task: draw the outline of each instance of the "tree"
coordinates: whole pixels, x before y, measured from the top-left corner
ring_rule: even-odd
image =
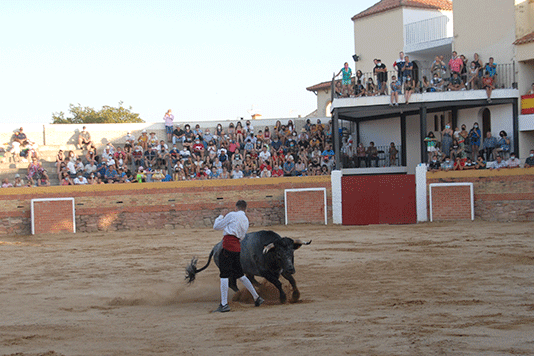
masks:
[[[93,108],[89,107],[83,107],[79,104],[76,106],[72,104],[69,105],[69,111],[72,117],[65,117],[65,113],[61,112],[52,114],[52,124],[72,124],[95,123],[141,123],[146,122],[140,118],[138,113],[131,112],[132,107],[126,108],[122,106],[123,102],[121,100],[118,107],[103,106],[101,110],[97,111]]]

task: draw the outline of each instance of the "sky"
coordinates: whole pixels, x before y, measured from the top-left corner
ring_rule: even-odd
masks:
[[[166,111],[171,108],[177,121],[226,120],[250,117],[251,110],[266,118],[287,118],[307,115],[316,109],[316,96],[304,88],[331,79],[333,73],[338,72],[346,60],[353,68],[354,38],[351,17],[371,6],[379,0],[268,0],[264,1],[246,0],[217,1],[211,0],[0,0],[0,124],[21,123],[50,124],[54,113],[63,111],[68,117],[69,104],[88,106],[99,110],[103,105],[129,107],[148,123],[161,121]]]

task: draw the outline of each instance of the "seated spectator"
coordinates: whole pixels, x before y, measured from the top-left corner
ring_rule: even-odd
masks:
[[[464,165],[464,170],[468,170],[475,169],[476,167],[476,163],[472,161],[472,159],[471,158],[467,158],[467,160]]]
[[[434,154],[431,159],[428,166],[428,171],[435,172],[440,170],[441,166],[441,164],[436,155]]]
[[[127,132],[127,134],[124,139],[125,141],[125,147],[128,146],[132,148],[134,147],[135,143],[135,135],[134,137],[129,129]]]
[[[378,151],[376,147],[375,146],[373,141],[371,141],[369,146],[366,151],[366,165],[367,167],[371,167],[371,161],[373,161],[375,162],[375,166],[378,167]]]
[[[79,134],[78,139],[78,146],[80,149],[86,148],[93,145],[93,142],[92,142],[90,133],[86,130],[86,126],[84,126],[83,125],[82,130]]]
[[[355,84],[353,89],[354,91],[354,96],[357,97],[361,97],[366,96],[366,90],[364,86],[361,81],[362,80],[357,80],[356,84]]]
[[[489,62],[485,64],[485,68],[484,72],[487,72],[491,78],[492,78],[495,82],[497,73],[496,72],[496,63],[494,63],[494,59],[495,58],[491,57],[489,58]]]
[[[486,137],[483,142],[483,149],[485,156],[486,160],[490,160],[491,155],[495,149],[497,145],[497,140],[496,138],[492,136],[491,131],[486,132]]]
[[[431,86],[430,91],[434,92],[435,91],[439,92],[442,91],[443,91],[443,86],[444,84],[443,79],[436,74],[435,73],[430,83]]]
[[[1,187],[4,188],[12,188],[13,186],[9,181],[9,180],[10,179],[6,178],[4,179],[3,179]]]
[[[526,160],[525,163],[524,168],[529,168],[534,167],[534,150],[530,150],[530,152],[529,156]]]
[[[453,72],[452,77],[450,80],[448,87],[448,90],[453,91],[459,91],[465,89],[465,86],[463,82],[459,76],[459,73],[457,72]]]
[[[74,184],[70,176],[67,172],[63,172],[62,175],[61,184],[62,186],[69,185],[74,185]]]
[[[148,145],[157,146],[159,142],[159,140],[156,135],[155,132],[150,132],[148,139]]]
[[[327,144],[324,151],[320,154],[324,157],[328,157],[326,158],[331,159],[334,157],[335,153],[333,149],[332,150],[332,145],[328,144]]]
[[[298,159],[296,164],[295,165],[295,175],[298,176],[305,176],[306,174],[306,166],[304,162],[300,159]]]
[[[115,165],[109,161],[107,163],[107,167],[104,174],[104,181],[107,183],[112,183],[117,179],[118,175]]]
[[[492,92],[495,88],[494,78],[490,76],[489,72],[486,71],[485,74],[484,78],[482,80],[482,88],[486,90],[487,98],[488,103],[491,103],[491,96]]]
[[[520,161],[516,156],[514,152],[513,151],[510,155],[510,157],[506,162],[508,168],[521,168],[521,163]]]
[[[283,168],[284,176],[291,176],[295,175],[295,167],[294,160],[292,155],[289,155],[287,160],[286,161],[283,165]]]
[[[148,150],[144,152],[144,160],[145,166],[149,168],[155,166],[157,162],[157,152],[155,148],[156,147],[149,147],[149,149]]]
[[[497,155],[496,158],[497,159],[493,162],[492,163],[491,169],[499,170],[503,168],[508,168],[508,165],[506,161],[504,161],[500,155]]]
[[[85,178],[81,172],[79,172],[77,176],[73,181],[74,185],[87,185],[88,183],[87,179]]]
[[[31,144],[31,142],[23,131],[23,127],[20,127],[18,132],[15,133],[13,137],[13,143],[17,143],[20,146],[25,146]]]
[[[454,163],[453,170],[462,170],[464,169],[465,161],[458,156],[456,156]]]
[[[533,82],[530,89],[526,94],[527,95],[534,95],[534,84]]]
[[[473,60],[470,65],[470,68],[468,74],[467,84],[466,84],[469,89],[474,90],[479,89],[481,86],[481,82],[479,74],[480,67],[477,67],[477,63]]]
[[[165,174],[164,174],[162,169],[160,168],[156,168],[153,173],[152,178],[155,182],[160,182],[165,178]]]
[[[22,187],[24,186],[24,182],[20,176],[21,175],[17,173],[14,177],[15,178],[14,181],[13,186],[16,187]]]
[[[392,76],[392,81],[390,85],[391,91],[390,104],[388,105],[392,106],[394,105],[398,106],[398,98],[401,92],[402,86],[401,80],[400,82],[395,75]]]
[[[502,153],[507,154],[510,150],[510,140],[507,135],[506,131],[502,130],[499,133],[500,138],[497,141],[496,147],[493,151],[493,157],[495,158],[499,155],[504,154]]]
[[[144,166],[143,156],[143,150],[141,146],[139,145],[137,145],[132,153],[133,161],[133,163],[135,167]]]
[[[148,147],[148,140],[149,138],[145,129],[143,129],[141,135],[138,139],[138,145],[142,147],[143,151],[146,151]]]
[[[409,104],[410,99],[415,89],[415,83],[412,77],[408,75],[404,84],[404,90],[405,100],[405,104]]]
[[[375,83],[374,82],[372,78],[368,78],[367,83],[365,89],[366,96],[375,96],[378,94]]]
[[[360,169],[362,167],[361,163],[364,162],[366,162],[366,150],[363,144],[363,143],[360,142],[357,147],[356,150],[356,155],[357,165]]]
[[[40,162],[35,158],[33,158],[31,163],[28,165],[27,172],[27,178],[30,184],[33,185],[33,179],[38,179],[39,172],[41,171],[42,167]],[[74,168],[74,172],[75,174],[75,170]]]
[[[442,171],[450,171],[454,169],[454,165],[452,159],[451,161],[450,157],[446,156],[444,161],[443,162],[440,166]]]
[[[280,168],[278,164],[275,164],[273,169],[272,172],[271,176],[274,177],[280,177],[284,176],[284,171],[281,169]]]
[[[85,177],[89,177],[91,174],[95,174],[97,171],[96,161],[91,161],[86,164],[84,168],[84,175]]]
[[[135,179],[138,183],[141,183],[146,182],[146,175],[144,171],[144,167],[140,166],[138,169]]]
[[[486,169],[487,167],[487,166],[486,162],[482,156],[478,156],[477,160],[475,164],[475,169]]]
[[[243,178],[244,176],[243,171],[242,173],[241,168],[239,165],[235,165],[233,171],[232,169],[231,175],[232,179],[236,179]],[[238,123],[240,123],[239,121]]]
[[[430,82],[427,77],[428,76],[423,76],[422,81],[421,79],[420,90],[421,93],[429,92],[432,90],[430,90],[432,86]]]
[[[175,129],[173,130],[172,137],[172,143],[175,144],[182,144],[185,136],[185,131],[180,128],[180,125],[176,125]]]

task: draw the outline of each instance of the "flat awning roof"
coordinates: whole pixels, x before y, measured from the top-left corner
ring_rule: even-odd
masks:
[[[490,104],[487,100],[486,92],[483,90],[476,90],[453,92],[438,92],[418,94],[412,95],[410,104],[399,103],[399,106],[390,106],[390,96],[381,96],[354,98],[335,98],[332,104],[331,110],[336,112],[340,120],[359,121],[375,120],[396,117],[403,115],[409,116],[414,115],[419,115],[421,107],[425,106],[427,113],[447,111],[454,109],[464,109],[478,107],[485,107],[495,105],[510,104],[519,99],[519,91],[516,89],[498,89],[493,91]],[[398,99],[403,100],[402,94]]]

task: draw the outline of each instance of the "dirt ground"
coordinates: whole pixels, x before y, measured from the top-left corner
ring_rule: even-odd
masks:
[[[210,313],[219,303],[218,270],[214,264],[198,275],[194,284],[189,286],[184,283],[185,267],[194,255],[199,257],[199,266],[204,265],[211,248],[221,237],[220,232],[209,230],[151,231],[147,232],[49,235],[0,238],[1,269],[0,276],[0,355],[267,355],[534,355],[534,223],[491,223],[478,221],[392,226],[345,227],[337,226],[277,226],[270,228],[284,236],[314,241],[295,252],[296,278],[301,294],[301,302],[281,305],[270,284],[261,287],[260,293],[268,300],[259,309],[241,299],[230,303],[232,312],[222,314]]]

